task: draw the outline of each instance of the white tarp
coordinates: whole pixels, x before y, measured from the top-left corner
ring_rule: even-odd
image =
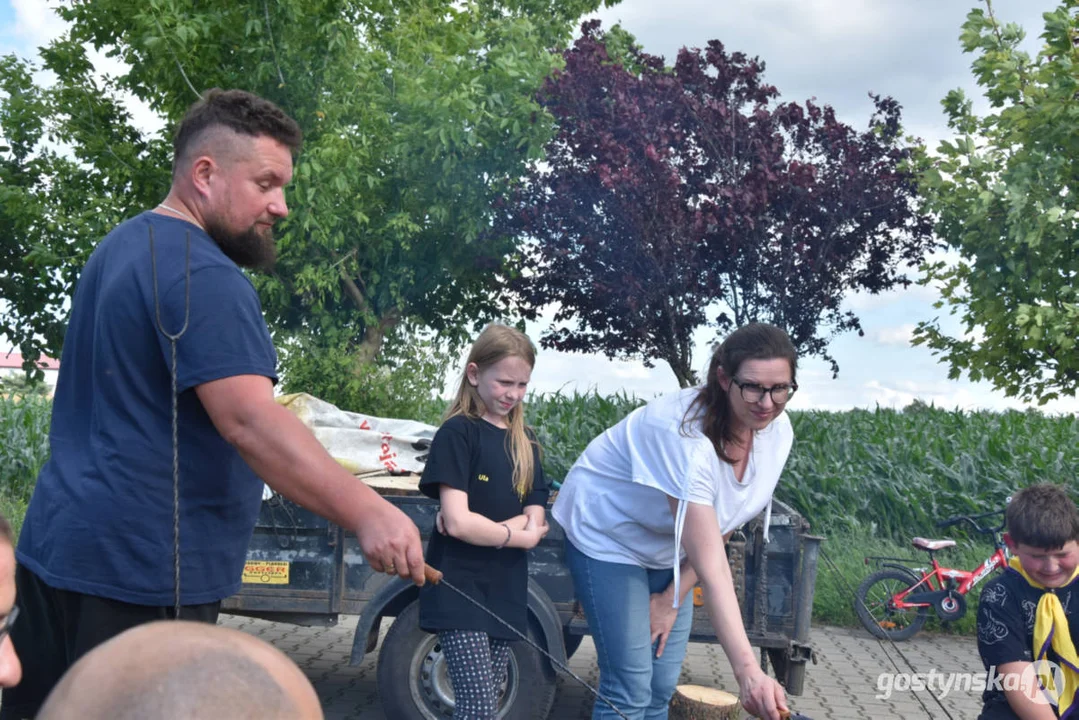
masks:
[[[383,418],[341,410],[335,406],[305,393],[278,396],[277,402],[290,410],[308,427],[323,446],[339,463],[353,474],[362,475],[373,473],[422,473],[430,444],[437,428],[417,421],[401,419]]]

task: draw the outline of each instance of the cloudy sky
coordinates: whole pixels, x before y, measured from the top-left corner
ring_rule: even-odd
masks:
[[[598,14],[606,26],[619,22],[639,39],[646,51],[673,59],[680,47],[703,47],[711,38],[766,61],[766,79],[777,87],[785,100],[803,101],[809,98],[834,107],[842,119],[858,128],[865,126],[871,109],[868,92],[894,96],[903,106],[906,131],[932,144],[950,136],[939,102],[949,90],[962,86],[972,98],[979,95],[968,71],[972,57],[961,52],[957,39],[966,14],[979,3],[968,0],[627,0]],[[845,303],[861,317],[866,337],[842,336],[830,348],[842,368],[836,380],[822,361],[804,360],[799,375],[801,389],[791,407],[830,409],[882,406],[902,407],[917,398],[944,407],[1003,409],[1022,406],[985,384],[947,380],[947,370],[924,349],[911,347],[908,340],[917,321],[935,317],[933,290],[919,287],[880,296],[852,296]],[[678,388],[672,372],[664,365],[649,369],[636,362],[610,362],[603,358],[541,351],[533,378],[533,387],[540,391],[595,388],[604,393],[621,390],[647,397]],[[27,55],[62,29],[62,24],[46,9],[44,0],[0,0],[0,54],[11,52]],[[1043,24],[1041,14],[1057,5],[1049,0],[994,0],[997,17],[1021,24],[1028,32],[1027,48],[1036,53]],[[695,367],[706,367],[711,336],[700,332]],[[1079,400],[1069,399],[1045,407],[1054,412],[1079,412]],[[537,325],[529,330],[537,338],[543,326]]]

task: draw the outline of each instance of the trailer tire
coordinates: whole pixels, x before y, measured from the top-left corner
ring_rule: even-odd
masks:
[[[397,617],[382,642],[377,665],[377,687],[385,716],[397,720],[444,720],[453,716],[453,691],[436,635],[425,632],[419,626],[419,604],[417,600],[407,606]],[[554,671],[542,655],[522,641],[511,642],[511,655],[505,688],[497,717],[501,720],[546,720],[554,701],[556,684]],[[530,625],[528,637],[542,646],[542,636]]]

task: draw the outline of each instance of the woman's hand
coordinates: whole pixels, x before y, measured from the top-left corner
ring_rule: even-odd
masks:
[[[777,681],[765,674],[759,667],[755,665],[747,670],[746,674],[737,677],[740,691],[740,699],[744,709],[752,715],[767,720],[781,720],[781,712],[789,713],[784,690]]]
[[[659,643],[655,651],[655,657],[659,658],[662,654],[671,631],[678,615],[679,609],[673,607],[673,587],[664,592],[652,594],[650,598],[650,619],[651,641],[654,646],[658,639]]]

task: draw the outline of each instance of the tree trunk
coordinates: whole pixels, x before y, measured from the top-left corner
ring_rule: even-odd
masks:
[[[364,336],[356,353],[356,365],[357,369],[371,363],[378,358],[384,342],[386,334],[396,326],[401,320],[400,312],[395,307],[376,322],[367,326]]]
[[[742,716],[742,707],[737,696],[715,689],[697,685],[679,685],[672,697],[669,709],[670,720],[740,720]]]
[[[688,388],[696,385],[698,381],[695,373],[690,366],[689,358],[677,354],[673,354],[664,359],[668,362],[679,383],[680,388]]]

